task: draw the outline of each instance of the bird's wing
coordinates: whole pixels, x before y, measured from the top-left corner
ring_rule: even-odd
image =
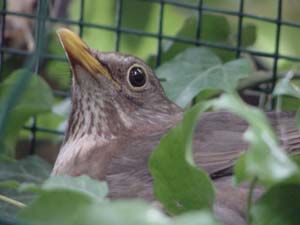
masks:
[[[248,127],[248,124],[242,119],[228,112],[211,112],[207,113],[204,113],[199,122],[194,135],[194,158],[196,163],[203,168],[214,178],[221,177],[221,176],[228,175],[232,173],[231,169],[235,161],[248,147],[247,143],[243,139],[243,134]],[[277,134],[279,139],[285,150],[286,150],[290,153],[300,153],[300,133],[298,128],[296,128],[295,115],[294,113],[286,112],[277,113],[273,112],[267,114],[268,117]]]
[[[231,170],[235,161],[248,147],[247,143],[242,139],[244,131],[248,128],[248,124],[237,116],[227,112],[210,112],[203,114],[195,131],[194,138],[194,159],[197,164],[203,168],[214,178],[218,178],[233,174]],[[147,162],[151,153],[155,148],[166,131],[148,135],[143,135],[129,141],[126,137],[122,140],[116,140],[115,146],[109,143],[110,161],[106,170],[106,179],[110,185],[110,189],[111,197],[130,197],[138,195],[140,197],[151,199],[151,177],[148,170]],[[300,152],[300,132],[295,128],[294,115],[289,113],[270,113],[268,115],[273,126],[279,135],[283,145],[287,148],[289,152]],[[219,182],[223,185],[223,181],[219,179],[215,182]]]
[[[282,112],[278,113],[271,113],[267,114],[271,122],[271,123],[275,130],[282,146],[288,153],[293,154],[300,154],[300,130],[296,125],[296,116],[294,112]]]

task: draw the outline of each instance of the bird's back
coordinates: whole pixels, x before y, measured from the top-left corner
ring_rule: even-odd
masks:
[[[230,175],[232,166],[233,166],[235,161],[241,154],[247,150],[248,144],[243,139],[243,134],[248,127],[247,122],[232,113],[226,112],[211,112],[209,113],[204,113],[199,122],[195,132],[194,141],[194,158],[197,164],[203,168],[214,178],[226,175]],[[291,112],[271,112],[266,114],[270,122],[277,134],[283,148],[290,153],[296,154],[300,152],[300,132],[298,128],[296,128],[295,113]]]
[[[248,128],[248,124],[240,118],[228,112],[209,112],[202,115],[194,134],[194,140],[193,144],[194,152],[194,159],[197,165],[207,171],[214,180],[216,188],[216,200],[214,206],[214,210],[218,218],[226,225],[242,225],[246,224],[246,209],[245,211],[247,192],[247,187],[233,187],[231,178],[232,172],[232,167],[235,161],[243,152],[247,150],[247,144],[243,139],[243,133]],[[106,177],[110,186],[110,197],[117,198],[140,197],[151,201],[155,199],[153,195],[152,184],[152,179],[148,169],[147,162],[152,151],[159,144],[160,138],[164,135],[166,131],[144,136],[126,145],[119,144],[122,146],[122,152],[126,153],[123,157],[116,153],[108,167],[108,172]],[[267,115],[279,138],[282,144],[289,153],[300,153],[300,133],[295,124],[295,117],[294,113],[285,113],[268,113]],[[256,189],[255,193],[257,197],[261,194],[262,189]]]
[[[236,160],[243,153],[247,150],[248,145],[243,139],[243,134],[248,127],[247,122],[232,113],[226,112],[209,112],[202,115],[194,133],[193,148],[194,160],[198,166],[204,169],[214,179],[232,175],[232,168]],[[151,179],[148,169],[148,161],[151,153],[159,143],[161,138],[167,131],[167,129],[155,133],[145,134],[128,142],[127,138],[115,141],[120,148],[114,148],[115,152],[111,154],[112,156],[108,164],[106,176],[116,184],[112,185],[112,195],[114,195],[114,189],[118,189],[121,182],[116,183],[117,178],[122,179],[125,184],[126,179],[130,183],[136,183],[128,180],[142,177],[141,182],[147,181],[148,183]],[[289,112],[280,112],[278,113],[272,112],[267,114],[270,122],[274,128],[282,145],[287,152],[295,154],[300,153],[300,133],[295,124],[295,113]],[[125,197],[129,197],[129,195],[139,195],[139,193],[135,192],[128,188],[128,192]],[[122,194],[117,191],[115,195],[122,198]],[[132,178],[124,178],[125,175]]]
[[[248,190],[247,186],[237,187],[233,187],[231,178],[232,172],[232,168],[236,160],[241,154],[247,150],[248,145],[243,139],[243,134],[248,127],[247,123],[239,117],[228,112],[214,112],[212,113],[205,113],[201,118],[196,129],[194,139],[194,159],[198,165],[206,170],[214,180],[216,188],[216,199],[214,209],[216,215],[225,225],[246,225],[246,201]],[[269,120],[277,134],[282,146],[288,153],[295,154],[300,154],[300,130],[296,128],[295,113],[291,112],[280,112],[278,113],[272,112],[267,114]],[[256,187],[255,194],[256,199],[262,193],[262,189]]]

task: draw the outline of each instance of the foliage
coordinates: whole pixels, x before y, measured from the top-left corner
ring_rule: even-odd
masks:
[[[284,184],[280,184],[273,187],[260,198],[251,211],[251,213],[253,220],[253,224],[258,225],[270,224],[275,225],[293,225],[298,224],[300,220],[300,216],[298,212],[300,208],[300,184],[290,185]]]
[[[296,124],[299,129],[300,125],[300,106],[299,108],[300,102],[300,91],[299,80],[298,83],[292,81],[293,75],[291,71],[286,77],[278,82],[273,92],[273,95],[278,97],[280,100],[282,97],[282,101],[278,101],[278,107],[285,109],[286,108],[290,108],[290,106],[293,110],[297,110],[296,120]]]
[[[205,48],[190,48],[179,54],[172,60],[159,67],[156,72],[159,78],[163,80],[162,84],[168,97],[178,105],[184,108],[190,103],[192,99],[198,95],[201,91],[209,89],[222,90],[230,92],[236,88],[239,80],[248,76],[252,73],[251,62],[245,59],[241,59],[222,64],[220,59],[212,52]]]
[[[71,224],[150,224],[178,225],[189,224],[217,225],[219,224],[208,211],[196,212],[191,212],[175,218],[171,219],[149,204],[142,201],[133,200],[103,201],[107,191],[107,187],[105,183],[93,180],[85,176],[77,177],[69,177],[65,176],[51,177],[42,183],[49,173],[49,167],[41,160],[37,158],[30,158],[15,163],[6,163],[0,164],[2,166],[1,171],[10,171],[2,176],[0,180],[5,179],[17,180],[20,182],[12,181],[0,182],[0,186],[10,188],[9,192],[3,192],[3,187],[0,193],[28,204],[29,205],[20,211],[14,207],[7,208],[7,204],[0,203],[1,211],[7,213],[3,215],[1,212],[0,216],[5,216],[10,222],[14,219],[13,215],[19,211],[18,220],[27,224],[33,224],[46,225],[61,223],[66,225]],[[35,194],[38,197],[34,198]]]
[[[202,17],[202,22],[201,31],[199,39],[205,42],[213,43],[217,43],[229,45],[237,45],[236,40],[232,41],[231,38],[232,33],[229,20],[225,16],[221,16],[212,14],[203,14]],[[162,44],[162,55],[161,62],[167,62],[173,58],[179,53],[183,51],[188,48],[192,45],[188,44],[175,41],[164,41]],[[197,30],[198,21],[196,17],[192,16],[193,17],[187,17],[182,26],[177,32],[176,37],[181,38],[189,39],[193,40],[196,36],[195,30]],[[245,24],[242,28],[242,33],[243,37],[245,37],[242,41],[242,46],[246,47],[250,46],[254,44],[256,39],[256,27],[251,24]],[[224,61],[229,61],[235,59],[235,53],[220,49],[210,48],[211,52],[212,51]],[[147,59],[147,63],[151,65],[155,65],[155,56],[152,56]],[[218,27],[218,29],[214,28]]]
[[[290,207],[286,206],[295,201],[299,198],[300,185],[300,170],[297,164],[291,160],[279,145],[276,137],[273,131],[262,112],[253,107],[247,106],[236,96],[225,95],[220,98],[212,101],[212,105],[217,108],[225,109],[237,114],[246,120],[250,126],[243,136],[250,144],[248,151],[237,160],[234,170],[234,180],[239,183],[245,180],[251,180],[255,183],[258,182],[264,185],[266,189],[265,193],[261,197],[253,206],[249,205],[249,222],[256,225],[261,224],[274,224],[278,225],[289,224],[298,224],[299,218],[296,212],[300,209],[298,202]],[[250,195],[253,190],[249,190]]]
[[[294,182],[298,183],[300,180],[300,172],[296,164],[293,163],[280,147],[277,139],[273,130],[269,124],[264,114],[256,108],[245,105],[239,98],[233,96],[225,95],[220,98],[213,101],[213,105],[218,109],[226,109],[238,115],[243,118],[249,123],[250,127],[245,133],[244,137],[250,144],[248,152],[237,162],[235,169],[235,178],[238,183],[247,179],[253,179],[255,176],[260,181],[267,186],[272,185],[290,179]]]
[[[63,190],[55,190],[43,193],[29,206],[22,210],[19,215],[19,219],[34,225],[54,225],[58,224],[71,225],[78,224],[92,225],[96,224],[111,225],[115,224],[136,225],[144,224],[159,225],[184,225],[188,224],[207,225],[217,225],[217,223],[208,212],[194,213],[187,214],[183,216],[171,219],[149,204],[138,200],[120,200],[112,202],[104,202],[98,201],[90,196],[83,193],[77,193],[67,189]]]
[[[2,148],[0,152],[4,152],[9,155],[13,156],[18,133],[24,124],[31,116],[36,115],[43,113],[50,112],[53,100],[52,91],[48,85],[41,77],[36,75],[32,75],[26,86],[22,91],[22,96],[18,99],[16,107],[15,107],[9,112],[9,116],[6,120],[5,134],[0,140]],[[5,108],[6,100],[17,83],[20,77],[24,71],[18,70],[12,74],[4,81],[0,85],[0,105],[2,110]]]
[[[203,169],[197,167],[193,162],[192,149],[192,142],[193,132],[197,123],[198,119],[200,113],[206,109],[201,105],[186,112],[183,121],[162,138],[160,143],[150,158],[150,170],[154,180],[154,191],[157,198],[169,212],[176,214],[193,210],[202,209],[212,209],[214,198],[214,190],[213,185],[209,177]]]
[[[297,216],[292,216],[285,220],[283,218],[297,210],[284,210],[286,205],[272,202],[272,199],[276,199],[278,193],[284,197],[286,196],[284,188],[277,188],[283,185],[288,189],[295,190],[288,194],[289,199],[298,197],[300,177],[300,172],[299,168],[293,161],[289,159],[285,152],[280,149],[277,139],[264,114],[256,108],[248,106],[236,95],[226,94],[217,99],[206,102],[206,108],[211,107],[218,109],[226,109],[242,117],[251,125],[244,135],[245,139],[250,145],[248,151],[236,162],[234,179],[239,183],[246,180],[250,181],[254,179],[265,186],[267,190],[260,200],[253,207],[253,213],[251,210],[251,215],[255,224],[265,216],[260,210],[266,210],[269,216],[264,218],[264,223],[257,224],[274,224],[270,221],[279,220],[278,224],[285,224],[284,220],[289,224],[295,224],[298,218]],[[173,129],[162,139],[160,144],[154,152],[150,162],[150,168],[154,177],[155,191],[156,196],[164,205],[169,210],[174,213],[181,212],[174,206],[180,198],[180,203],[187,199],[191,205],[196,208],[195,202],[200,201],[202,197],[211,193],[211,189],[201,188],[201,192],[193,193],[194,199],[191,200],[189,194],[193,192],[193,188],[197,189],[197,182],[205,182],[209,184],[204,178],[193,176],[191,172],[183,172],[181,164],[182,158],[190,158],[191,154],[191,143],[192,133],[184,130],[189,126],[191,131],[195,123],[195,112],[199,112],[204,108],[202,104],[197,104],[185,114],[184,120],[177,127]],[[179,205],[182,212],[193,208],[185,203]],[[272,208],[272,204],[276,209],[273,213],[268,207]],[[185,149],[186,155],[182,157],[182,149]],[[184,147],[180,142],[186,141]],[[176,158],[176,154],[181,155],[180,158]],[[194,123],[190,124],[192,120]],[[200,208],[204,206],[197,206]],[[173,165],[176,165],[175,169]],[[184,176],[180,173],[184,173]],[[178,188],[177,190],[173,186]]]
[[[285,76],[287,77],[283,79],[278,82],[273,92],[273,93],[275,96],[286,95],[297,98],[300,98],[300,88],[295,84],[291,82],[292,76]]]
[[[26,204],[32,201],[36,193],[28,192],[19,192],[23,189],[27,189],[33,185],[31,184],[39,185],[43,183],[45,179],[49,176],[51,168],[49,164],[37,157],[29,157],[29,158],[12,162],[8,162],[0,161],[0,194],[21,202]],[[9,203],[0,202],[0,217],[10,220],[14,219],[17,209],[14,205],[7,204]]]
[[[94,198],[103,199],[108,193],[108,188],[106,183],[96,181],[87,176],[82,176],[73,178],[68,176],[53,176],[46,180],[42,186],[42,189],[45,190],[66,189],[65,188],[75,191],[82,192]]]

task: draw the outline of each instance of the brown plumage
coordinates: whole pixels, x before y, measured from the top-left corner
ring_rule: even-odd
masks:
[[[128,198],[138,197],[153,201],[152,179],[147,166],[150,154],[165,133],[182,119],[182,110],[166,98],[158,80],[151,69],[141,60],[132,56],[115,53],[101,53],[88,49],[82,41],[74,34],[67,30],[62,30],[58,32],[62,43],[69,58],[73,73],[72,94],[72,110],[69,120],[69,125],[64,142],[54,167],[52,174],[66,174],[75,176],[85,174],[97,179],[106,180],[110,186],[110,198]],[[216,216],[228,225],[239,225],[246,224],[245,213],[246,187],[232,187],[230,178],[232,166],[243,150],[247,149],[247,145],[242,139],[242,134],[247,128],[247,123],[241,119],[227,112],[204,113],[195,131],[194,144],[194,155],[196,163],[207,171],[214,180],[217,190],[217,194],[214,209]],[[268,116],[282,143],[291,152],[299,151],[300,145],[300,134],[295,127],[294,113],[269,113]],[[139,76],[144,73],[147,78]],[[257,190],[257,195],[261,191]]]

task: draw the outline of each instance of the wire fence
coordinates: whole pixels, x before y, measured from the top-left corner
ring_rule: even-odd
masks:
[[[300,56],[296,56],[280,53],[280,49],[282,32],[282,26],[300,29],[300,22],[287,21],[282,19],[283,0],[275,0],[271,3],[277,6],[276,18],[270,18],[266,16],[257,15],[245,12],[246,0],[238,0],[238,10],[230,10],[211,7],[206,5],[204,0],[200,0],[196,3],[189,3],[189,1],[163,0],[143,0],[142,2],[146,3],[157,4],[159,7],[157,32],[154,32],[131,28],[124,27],[122,24],[124,6],[127,2],[124,0],[116,0],[115,15],[115,25],[99,24],[85,21],[85,0],[80,0],[79,15],[79,20],[74,20],[67,18],[59,18],[51,16],[48,9],[49,3],[47,0],[37,0],[37,8],[34,14],[10,11],[7,10],[7,4],[9,0],[1,0],[3,1],[0,13],[1,22],[0,27],[1,32],[0,43],[0,80],[3,79],[3,64],[5,55],[15,55],[26,58],[32,56],[39,56],[32,61],[33,65],[29,66],[32,72],[39,73],[39,69],[42,61],[45,60],[66,61],[65,57],[60,56],[47,53],[46,51],[32,52],[15,48],[7,47],[4,42],[4,34],[6,23],[6,18],[8,15],[21,17],[37,21],[36,25],[34,38],[37,46],[42,46],[41,40],[46,40],[46,32],[41,32],[41,27],[45,27],[47,23],[58,23],[66,25],[77,26],[81,37],[85,29],[90,28],[109,31],[114,33],[115,39],[113,51],[119,51],[121,43],[121,35],[128,34],[140,37],[146,37],[155,39],[157,43],[156,56],[156,66],[160,66],[162,59],[162,43],[166,40],[198,46],[205,46],[213,48],[220,49],[235,53],[237,59],[244,53],[259,57],[265,57],[272,60],[272,81],[268,88],[269,93],[274,88],[278,72],[278,60],[285,60],[295,62],[300,62]],[[235,46],[221,43],[204,40],[202,36],[203,13],[212,13],[218,15],[230,16],[237,19],[237,42]],[[243,36],[242,29],[246,19],[249,19],[274,24],[276,32],[275,33],[274,52],[269,52],[256,49],[250,49],[242,46]],[[185,9],[197,14],[197,25],[195,29],[195,38],[190,38],[180,37],[173,35],[164,34],[164,20],[165,9],[169,6]],[[31,153],[34,153],[37,138],[36,137],[38,132],[44,132],[59,135],[64,135],[61,131],[45,128],[37,126],[36,118],[33,118],[32,125],[23,127],[31,132]],[[69,95],[68,92],[53,90],[55,95],[65,97]],[[18,93],[14,93],[16,98]]]

